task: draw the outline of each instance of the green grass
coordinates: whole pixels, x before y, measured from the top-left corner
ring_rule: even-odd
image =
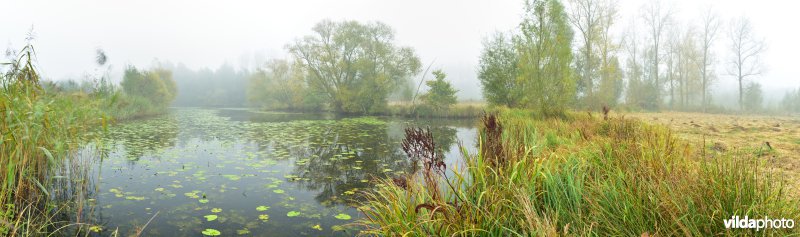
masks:
[[[389,105],[386,112],[380,115],[385,115],[403,117],[435,118],[477,118],[483,113],[486,108],[483,104],[475,103],[459,103],[449,107],[448,109],[433,109],[424,105],[413,106],[410,104],[397,103]]]
[[[426,173],[396,178],[408,184],[405,188],[394,180],[383,180],[374,191],[366,193],[367,200],[360,209],[367,217],[357,223],[365,228],[361,235],[404,236],[638,236],[645,234],[652,236],[687,236],[798,235],[798,229],[738,230],[724,228],[723,221],[734,215],[740,216],[800,219],[798,202],[786,196],[782,180],[765,167],[763,160],[748,156],[730,155],[714,158],[705,158],[702,151],[674,137],[668,128],[628,119],[612,118],[605,120],[584,115],[571,115],[565,118],[538,118],[526,110],[501,110],[496,123],[486,117],[480,127],[478,152],[468,155],[469,148],[463,148],[465,168],[448,177],[434,170],[435,182],[427,181]]]

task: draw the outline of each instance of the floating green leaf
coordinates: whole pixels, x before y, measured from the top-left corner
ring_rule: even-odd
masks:
[[[319,225],[321,224],[317,224],[317,225],[312,226],[312,228],[317,230],[321,231],[324,229]]]
[[[256,207],[256,210],[259,211],[265,211],[269,209],[269,207],[267,206],[262,206],[264,205]]]
[[[206,230],[202,231],[202,234],[208,236],[219,236],[221,234],[218,230],[214,229],[204,229]]]
[[[219,217],[216,215],[212,214],[210,215],[205,215],[204,218],[206,218],[207,221],[212,221],[217,219]]]
[[[280,194],[281,194],[285,192],[284,190],[280,189],[276,189],[272,191],[275,193]]]
[[[351,219],[351,216],[347,214],[341,213],[335,216],[335,218],[342,220],[347,220]]]
[[[211,211],[213,213],[218,213],[222,211],[222,209],[220,208],[212,208]]]
[[[300,212],[294,211],[289,211],[287,214],[288,217],[295,217],[300,215]]]
[[[224,175],[222,176],[232,181],[236,181],[241,179],[241,177],[237,175]]]
[[[237,229],[237,234],[240,235],[246,235],[252,233],[248,230],[250,229],[245,228],[244,229],[238,230]]]
[[[100,226],[91,226],[90,228],[89,226],[89,231],[95,232],[98,233],[102,231],[102,227]]]
[[[262,214],[258,216],[258,219],[263,221],[265,222],[269,220],[269,215],[265,214]]]

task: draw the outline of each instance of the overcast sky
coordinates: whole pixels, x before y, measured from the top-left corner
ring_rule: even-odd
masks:
[[[286,57],[284,46],[294,39],[310,33],[313,25],[323,19],[340,20],[381,21],[393,27],[396,32],[396,44],[414,47],[425,65],[435,60],[434,67],[443,69],[461,90],[460,97],[480,98],[476,72],[482,39],[496,31],[510,31],[521,21],[523,0],[304,0],[269,1],[151,0],[123,1],[93,0],[59,1],[23,0],[0,0],[0,42],[16,49],[21,47],[28,31],[33,26],[36,38],[34,42],[38,52],[39,65],[45,76],[52,79],[79,78],[85,73],[95,70],[93,60],[95,49],[99,47],[106,51],[117,76],[126,64],[148,67],[155,59],[184,64],[191,68],[216,68],[226,62],[238,67],[253,67],[258,58]],[[768,71],[758,79],[769,92],[800,87],[796,54],[800,53],[800,31],[795,26],[800,20],[797,2],[776,0],[742,1],[675,0],[664,2],[675,7],[677,23],[697,23],[700,15],[707,6],[713,6],[726,24],[732,17],[744,15],[751,19],[757,35],[766,40],[768,51],[762,55]],[[620,0],[620,18],[616,26],[619,31],[637,16],[644,1]],[[717,42],[720,60],[725,58],[728,41],[723,28]],[[734,83],[732,78],[722,76],[718,88],[728,88]],[[721,65],[717,72],[725,73]]]

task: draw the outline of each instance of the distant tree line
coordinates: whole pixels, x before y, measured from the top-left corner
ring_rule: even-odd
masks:
[[[247,105],[246,89],[248,86],[248,78],[251,72],[243,69],[237,69],[227,63],[214,70],[207,68],[196,70],[190,69],[181,63],[176,65],[166,62],[158,64],[162,67],[173,71],[173,75],[179,92],[173,104],[175,106],[204,107],[243,107]]]
[[[525,4],[525,14],[516,32],[498,33],[484,41],[484,48],[480,58],[478,76],[486,99],[490,104],[537,109],[544,114],[556,115],[562,113],[566,107],[598,109],[604,105],[611,106],[621,105],[634,109],[657,110],[664,109],[706,111],[711,107],[711,85],[720,77],[714,68],[719,59],[712,49],[719,40],[721,31],[726,29],[729,48],[725,62],[726,75],[739,83],[739,110],[757,111],[761,109],[763,101],[761,85],[754,81],[763,71],[759,58],[764,49],[763,40],[756,37],[747,18],[742,17],[732,20],[729,27],[723,27],[717,15],[710,9],[695,23],[680,24],[675,18],[673,8],[656,0],[647,1],[641,8],[640,15],[627,26],[624,35],[613,35],[613,27],[618,25],[617,2],[612,0],[567,0],[565,4],[557,0],[527,0]],[[641,22],[645,25],[640,27],[635,22]]]

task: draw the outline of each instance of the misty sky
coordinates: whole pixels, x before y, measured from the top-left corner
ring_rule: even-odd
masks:
[[[322,19],[340,20],[381,21],[395,28],[397,44],[415,48],[425,67],[435,59],[434,68],[442,68],[460,90],[459,97],[480,99],[480,87],[477,80],[476,71],[483,38],[498,30],[506,32],[515,28],[521,20],[523,0],[404,0],[400,1],[360,0],[224,1],[195,0],[187,1],[148,0],[128,1],[79,0],[75,1],[1,0],[0,41],[3,47],[21,48],[28,30],[33,26],[40,68],[47,78],[58,80],[69,78],[78,79],[96,69],[93,61],[95,48],[106,50],[117,78],[126,64],[147,67],[156,59],[184,64],[191,68],[207,67],[214,69],[227,62],[238,68],[252,68],[269,57],[286,57],[285,45],[295,39],[311,33],[311,27]],[[765,39],[768,49],[762,56],[768,72],[756,79],[763,84],[769,101],[781,97],[784,90],[800,87],[796,54],[800,53],[800,31],[795,26],[800,20],[797,2],[776,0],[742,1],[675,0],[664,2],[675,7],[677,24],[698,23],[700,14],[710,5],[720,14],[726,28],[731,17],[745,15],[751,19],[757,35]],[[727,29],[721,29],[717,42],[720,80],[715,90],[730,90],[736,81],[725,74],[723,62],[727,55]],[[635,18],[641,23],[639,9],[645,1],[619,0],[621,17],[615,27],[619,32]]]

